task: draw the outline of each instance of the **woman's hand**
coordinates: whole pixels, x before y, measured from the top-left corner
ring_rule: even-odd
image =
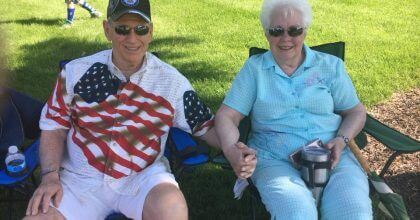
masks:
[[[342,137],[336,137],[334,138],[324,145],[324,147],[331,150],[330,161],[330,168],[333,169],[338,163],[340,159],[341,153],[345,147],[346,145]]]
[[[53,199],[53,203],[55,207],[58,207],[61,201],[63,193],[62,185],[61,185],[59,177],[58,172],[53,172],[45,175],[42,179],[41,183],[36,190],[30,200],[26,211],[26,215],[37,215],[40,208],[44,214],[48,211],[50,204],[51,199]]]
[[[366,119],[366,110],[364,106],[359,102],[356,106],[350,109],[343,111],[339,113],[342,117],[342,121],[338,130],[336,134],[346,135],[344,136],[351,140],[362,130]],[[345,141],[342,137],[338,136],[329,141],[325,146],[327,148],[331,150],[331,158],[330,163],[331,169],[335,167],[338,163],[340,159],[341,153],[346,145]]]
[[[241,142],[239,142],[231,146],[222,149],[225,156],[231,165],[234,171],[238,178],[242,178],[243,179],[249,178],[253,173],[255,169],[257,161],[256,156],[256,151],[250,148],[246,145]]]

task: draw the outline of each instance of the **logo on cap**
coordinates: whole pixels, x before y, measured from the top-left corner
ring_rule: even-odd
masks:
[[[136,6],[139,2],[139,0],[123,0],[121,1],[123,5],[130,7],[132,7]]]
[[[150,6],[149,0],[109,0],[108,8],[107,13],[107,18],[114,21],[116,20],[123,15],[128,13],[131,14],[137,14],[143,18],[146,22],[151,23],[151,19]]]

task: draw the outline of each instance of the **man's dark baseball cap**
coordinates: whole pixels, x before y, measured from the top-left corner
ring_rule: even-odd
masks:
[[[107,18],[110,20],[114,21],[121,17],[122,15],[127,14],[136,14],[142,17],[146,22],[151,23],[151,19],[150,6],[149,0],[109,0],[109,3],[107,11]]]

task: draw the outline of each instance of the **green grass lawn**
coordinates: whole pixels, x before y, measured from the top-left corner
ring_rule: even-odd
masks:
[[[419,27],[420,5],[416,0],[401,1],[397,0],[382,1],[378,0],[361,1],[353,0],[311,0],[314,19],[305,43],[311,46],[329,42],[346,41],[346,64],[362,102],[369,107],[390,97],[391,93],[404,91],[414,87],[418,87],[420,83],[419,62],[420,31]],[[261,0],[202,0],[198,1],[184,0],[173,1],[167,0],[151,0],[154,26],[154,40],[151,45],[151,50],[159,52],[161,58],[174,66],[188,78],[204,100],[213,110],[217,109],[232,80],[247,58],[248,48],[252,46],[268,47],[258,20]],[[96,51],[110,47],[103,34],[101,19],[91,19],[88,13],[79,7],[75,10],[77,19],[74,27],[67,29],[60,28],[66,13],[64,1],[51,1],[47,3],[40,0],[17,0],[0,6],[0,29],[6,33],[7,45],[7,55],[6,59],[10,85],[41,100],[46,100],[50,93],[58,72],[58,62],[63,59],[70,59],[90,54]],[[213,165],[207,165],[192,174],[186,174],[181,179],[181,186],[186,195],[189,204],[191,219],[247,219],[249,215],[249,199],[238,201],[232,199],[233,175]],[[92,5],[105,12],[107,1],[89,0]],[[14,213],[20,218],[23,214],[23,210]],[[260,213],[259,219],[267,217]]]

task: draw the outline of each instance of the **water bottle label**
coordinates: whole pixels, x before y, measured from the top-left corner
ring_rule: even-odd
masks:
[[[11,162],[7,164],[7,171],[10,173],[17,173],[21,172],[25,169],[26,165],[25,161],[23,160],[15,160],[11,161]]]

